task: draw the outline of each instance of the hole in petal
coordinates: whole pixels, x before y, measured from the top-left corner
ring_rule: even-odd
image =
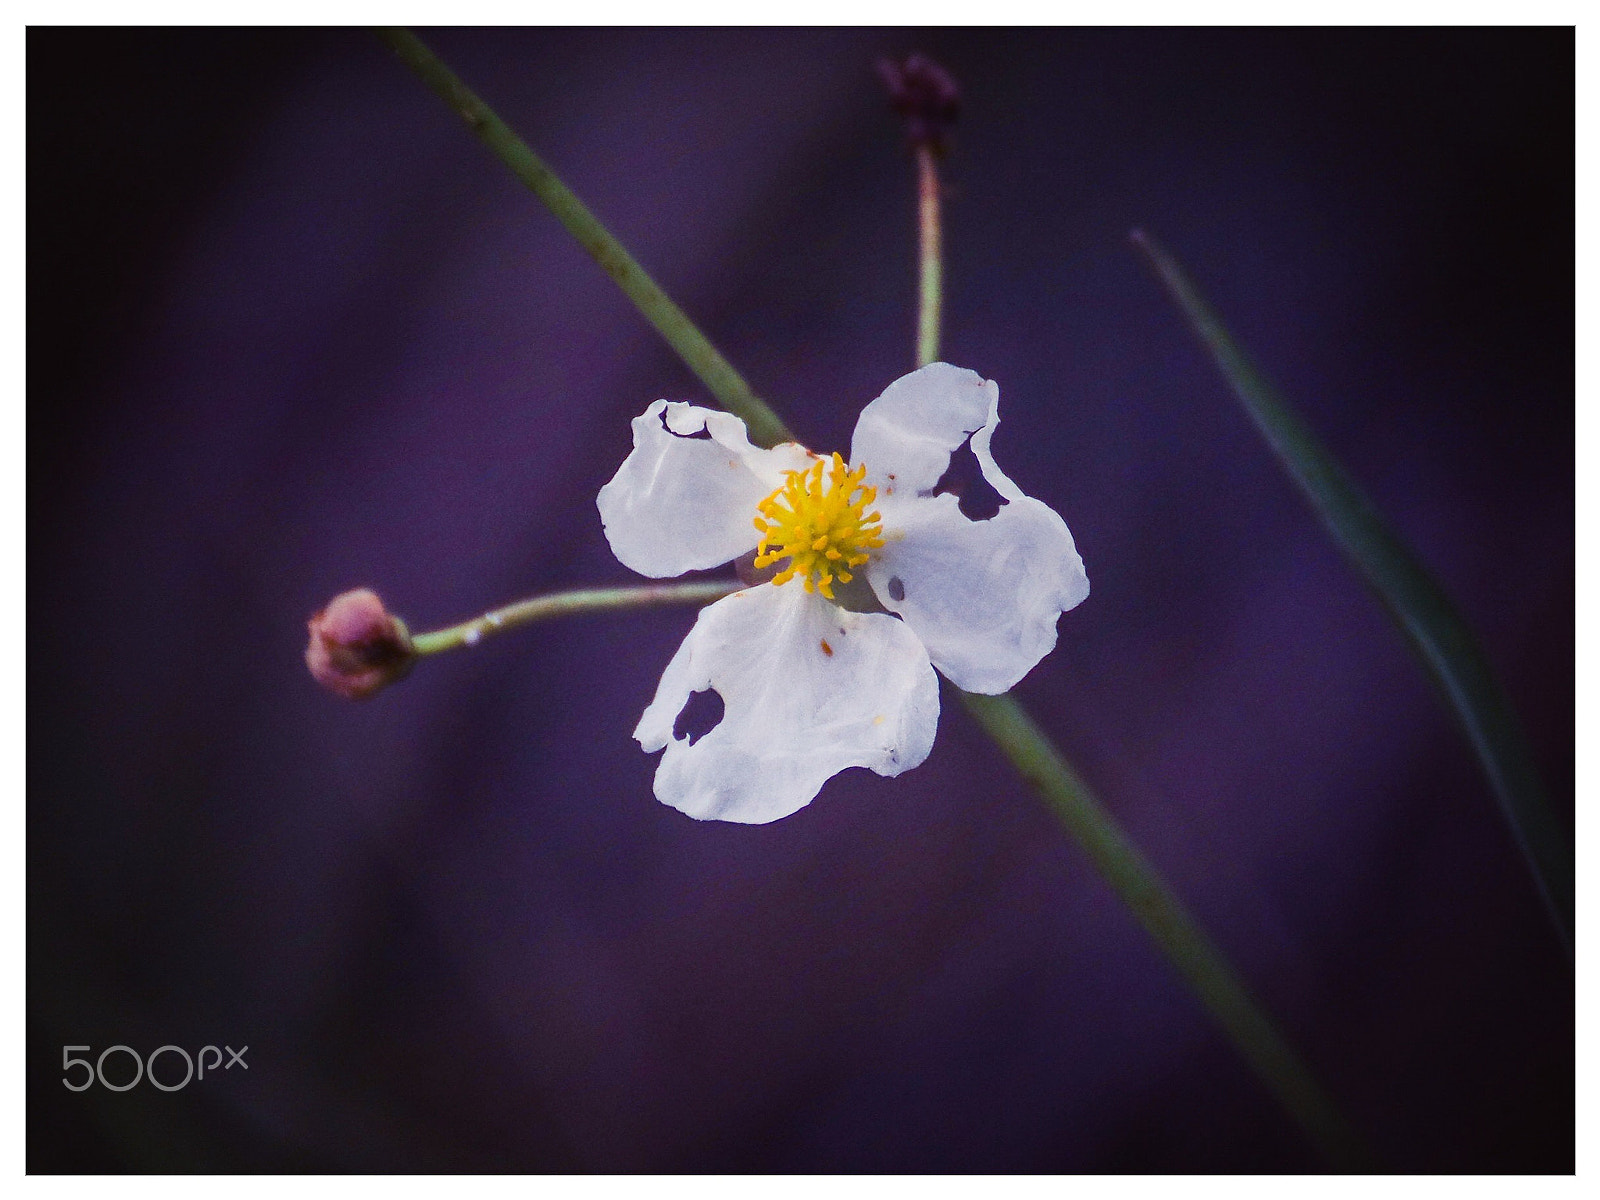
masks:
[[[725,708],[722,696],[713,688],[692,693],[674,722],[673,737],[682,740],[686,735],[690,746],[713,729],[723,720]]]
[[[665,408],[660,415],[660,419],[663,429],[675,436],[687,440],[712,440],[712,436],[703,423],[697,431],[685,434],[672,429],[668,422]]]
[[[905,588],[902,580],[897,576],[891,576],[888,582],[887,587],[888,592],[891,599],[897,602],[905,600]]]
[[[1001,506],[1008,503],[983,477],[982,468],[970,446],[970,433],[960,447],[952,453],[948,467],[929,495],[953,494],[957,497],[959,511],[970,520],[989,520],[997,514]]]

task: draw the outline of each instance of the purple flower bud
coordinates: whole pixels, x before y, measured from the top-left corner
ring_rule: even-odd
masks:
[[[880,58],[876,66],[889,94],[891,108],[905,119],[908,136],[914,145],[926,145],[937,151],[943,152],[945,135],[957,119],[960,102],[959,88],[951,75],[939,64],[922,54],[913,54],[900,63]]]
[[[415,655],[405,623],[388,613],[379,595],[364,587],[340,594],[307,622],[310,636],[305,658],[313,677],[325,688],[347,699],[364,699],[409,673]]]

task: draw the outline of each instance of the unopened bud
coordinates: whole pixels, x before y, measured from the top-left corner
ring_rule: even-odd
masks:
[[[914,145],[925,145],[938,152],[945,150],[944,137],[957,118],[960,105],[960,91],[952,76],[939,64],[922,54],[912,54],[902,62],[885,59],[878,60],[877,69],[887,89],[892,109],[905,119],[908,136]]]
[[[312,675],[323,687],[347,699],[365,699],[408,673],[416,655],[404,622],[388,613],[379,595],[364,587],[339,595],[308,621],[310,636],[305,658]]]

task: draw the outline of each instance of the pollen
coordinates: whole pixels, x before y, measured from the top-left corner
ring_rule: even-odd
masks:
[[[833,584],[851,582],[854,570],[868,562],[873,550],[883,547],[880,513],[868,510],[876,497],[876,489],[864,485],[866,466],[850,470],[836,452],[828,459],[821,459],[805,470],[787,472],[785,483],[759,504],[754,523],[761,536],[754,565],[759,569],[789,560],[771,582],[780,586],[798,577],[806,590],[834,600]]]

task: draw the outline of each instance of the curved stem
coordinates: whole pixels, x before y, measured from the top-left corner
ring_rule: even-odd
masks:
[[[917,365],[922,366],[938,360],[942,311],[942,233],[940,203],[940,186],[935,155],[930,145],[924,142],[916,146],[919,187],[919,312],[917,350]]]
[[[419,658],[477,644],[484,636],[553,617],[595,612],[685,604],[706,604],[745,587],[739,580],[727,580],[611,588],[570,590],[533,597],[493,610],[467,621],[441,629],[411,636],[412,649]]]

